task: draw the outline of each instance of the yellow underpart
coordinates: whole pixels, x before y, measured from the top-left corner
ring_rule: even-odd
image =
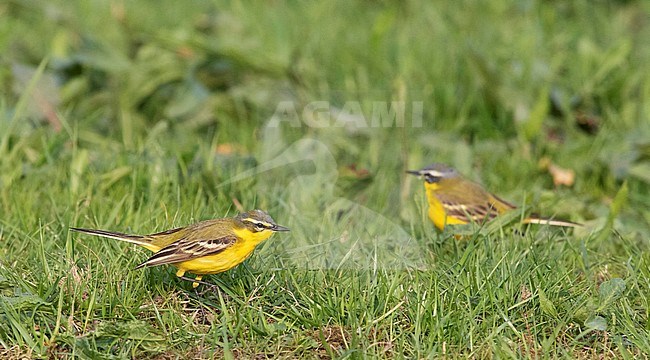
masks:
[[[435,188],[430,183],[429,187],[425,186],[426,191],[429,205],[428,215],[431,220],[438,229],[442,231],[446,225],[467,224],[467,222],[452,216],[448,216],[442,204],[434,194]]]
[[[269,230],[254,233],[246,229],[233,229],[234,232],[238,239],[233,245],[219,253],[212,255],[205,256],[190,260],[174,264],[179,270],[176,274],[188,272],[199,275],[214,274],[226,271],[233,268],[241,263],[249,257],[259,243],[269,238],[274,233]]]

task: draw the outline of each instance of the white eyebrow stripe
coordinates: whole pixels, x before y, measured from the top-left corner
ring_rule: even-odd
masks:
[[[426,173],[432,176],[437,177],[443,177],[444,175],[443,173],[435,170],[428,170]]]
[[[255,219],[250,218],[246,218],[244,219],[243,220],[243,221],[250,222],[250,223],[259,224],[264,223]]]
[[[263,221],[261,221],[254,219],[250,218],[246,218],[241,221],[243,221],[252,223],[256,225],[260,225],[266,228],[270,228],[274,225]]]

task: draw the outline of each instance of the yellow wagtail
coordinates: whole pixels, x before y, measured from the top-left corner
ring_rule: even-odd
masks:
[[[471,222],[480,223],[494,218],[498,215],[517,208],[516,206],[487,191],[479,184],[464,178],[458,171],[451,167],[440,163],[434,163],[420,170],[409,170],[407,173],[423,177],[427,198],[429,204],[428,215],[436,227],[442,231],[446,225],[467,224]],[[534,217],[528,217],[522,221],[528,224],[542,224],[554,226],[575,227],[581,225],[572,222]]]
[[[178,268],[176,275],[182,278],[186,272],[195,273],[196,277],[192,287],[197,287],[203,275],[219,273],[233,268],[241,263],[250,256],[257,245],[271,236],[275,232],[290,230],[277,224],[266,212],[260,210],[252,210],[230,218],[215,219],[204,221],[191,225],[148,235],[131,235],[122,233],[99,230],[76,228],[69,229],[88,234],[120,240],[136,244],[153,251],[154,255],[135,268],[171,264]]]

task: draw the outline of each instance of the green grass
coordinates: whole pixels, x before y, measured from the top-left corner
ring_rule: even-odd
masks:
[[[650,354],[650,101],[650,27],[647,1],[505,2],[328,2],[324,3],[52,1],[9,1],[0,5],[0,240],[0,358],[45,357],[118,358],[258,357],[411,358],[465,357],[636,358]],[[204,279],[218,286],[193,289],[168,266],[132,271],[148,254],[132,245],[70,233],[71,225],[145,234],[205,219],[234,215],[241,208],[262,208],[293,231],[275,235],[238,269]],[[445,161],[507,199],[543,213],[582,222],[586,227],[572,232],[535,226],[518,232],[507,226],[461,229],[468,235],[457,241],[450,232],[436,233],[427,218],[422,185],[403,170]],[[324,127],[308,127],[304,107],[323,100],[334,108],[352,111],[358,103],[369,124],[374,102],[405,101],[406,127],[364,127],[338,125],[336,116]],[[544,161],[576,171],[574,185],[555,187]],[[282,100],[295,105],[300,126],[292,127],[290,116],[280,117],[280,127],[267,127]],[[422,127],[411,126],[412,102],[423,102]],[[597,123],[597,130],[578,126],[578,118]]]

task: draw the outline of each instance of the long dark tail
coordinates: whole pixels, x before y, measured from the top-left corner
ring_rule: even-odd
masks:
[[[77,228],[71,227],[70,230],[87,234],[92,235],[108,238],[119,240],[143,246],[149,248],[152,246],[150,238],[144,236],[136,235],[132,235],[116,232],[112,232],[108,231],[91,229]]]
[[[551,219],[542,217],[535,216],[531,216],[523,220],[523,224],[534,224],[554,226],[565,227],[582,227],[583,225],[578,223],[562,220]]]

